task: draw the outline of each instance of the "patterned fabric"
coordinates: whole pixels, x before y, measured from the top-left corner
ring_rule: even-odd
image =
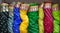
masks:
[[[44,8],[44,17],[45,15],[44,20],[44,33],[52,33],[53,31],[53,23],[52,12],[52,8],[51,7],[49,8]]]
[[[20,26],[20,33],[28,33],[27,29],[28,27],[28,23],[29,19],[28,21],[27,11],[23,10],[20,10],[20,14],[21,16],[22,22]]]
[[[44,27],[43,22],[44,16],[43,5],[43,3],[39,8],[39,21],[38,19],[39,23],[39,33],[44,33]]]
[[[13,18],[14,14],[13,16],[13,10],[11,9],[9,9],[9,13],[8,24],[8,31],[11,33],[13,33]]]
[[[20,12],[19,14],[20,8],[16,7],[14,7],[14,17],[13,28],[13,32],[16,33],[20,33],[19,28],[20,25],[22,21],[20,17]]]
[[[8,18],[8,12],[0,12],[0,33],[8,33],[8,28],[7,30],[8,24],[7,25]]]
[[[29,22],[28,33],[39,33],[38,22],[38,11],[34,11],[36,12],[28,12]]]
[[[59,11],[57,10],[55,11],[53,11],[54,23],[54,29],[53,33],[59,33],[59,30],[60,26],[59,28],[60,24],[59,26],[60,21],[59,17],[60,19],[59,15]]]

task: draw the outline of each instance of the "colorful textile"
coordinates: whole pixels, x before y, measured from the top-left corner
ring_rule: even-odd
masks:
[[[29,23],[28,29],[28,33],[39,33],[39,29],[38,22],[38,5],[36,3],[32,3],[31,5],[30,3],[30,9],[28,13]]]
[[[44,4],[42,3],[39,7],[39,21],[38,19],[39,23],[39,33],[44,33],[44,23],[43,25],[44,20],[43,22],[44,17],[44,13],[43,8]]]
[[[53,21],[52,12],[51,3],[45,3],[44,10],[44,33],[52,33],[53,31]]]
[[[28,29],[27,31],[29,20],[27,14],[28,9],[29,5],[27,4],[21,4],[21,8],[20,6],[21,10],[20,8],[20,14],[22,21],[21,25],[20,26],[20,33],[28,33]]]
[[[22,21],[20,17],[20,11],[19,13],[20,9],[18,6],[18,5],[14,7],[14,17],[13,28],[13,32],[16,33],[20,33],[19,27]]]

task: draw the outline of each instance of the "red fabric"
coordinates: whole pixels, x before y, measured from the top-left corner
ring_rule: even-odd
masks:
[[[44,17],[45,15],[44,20],[44,33],[52,33],[53,29],[53,21],[52,12],[52,8],[44,8]]]

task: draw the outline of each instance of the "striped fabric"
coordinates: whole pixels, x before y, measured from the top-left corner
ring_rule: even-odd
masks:
[[[52,13],[52,9],[50,3],[46,3],[46,6],[44,6],[44,33],[52,33],[53,31],[53,20]]]

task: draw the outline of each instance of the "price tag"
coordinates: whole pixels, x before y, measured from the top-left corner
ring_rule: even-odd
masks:
[[[29,11],[38,11],[38,6],[31,6]]]
[[[29,4],[21,4],[20,10],[21,9],[22,10],[26,10],[27,11],[29,7]]]
[[[3,6],[2,9],[3,12],[5,12],[5,6]]]
[[[8,13],[9,9],[8,11],[8,6],[6,6],[6,10]]]
[[[51,8],[51,3],[45,3],[44,9],[45,8]]]
[[[59,10],[58,4],[54,4],[52,7],[53,11]]]

